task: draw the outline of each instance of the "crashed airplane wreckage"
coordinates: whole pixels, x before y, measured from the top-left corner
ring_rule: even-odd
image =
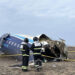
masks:
[[[39,35],[41,36],[36,36],[38,37],[40,42],[42,43],[44,48],[45,48],[45,52],[42,53],[48,61],[49,60],[52,59],[49,57],[64,59],[66,58],[67,59],[68,54],[66,45],[65,44],[62,39],[62,41],[56,41],[51,39],[47,36],[44,34]],[[3,53],[12,55],[17,54],[21,54],[20,46],[22,41],[26,38],[30,39],[29,40],[29,45],[30,47],[33,42],[33,37],[25,35],[11,35],[7,33],[3,35],[0,39],[0,51],[5,52]],[[22,58],[22,56],[14,56],[14,57],[19,59],[20,61]],[[30,60],[33,60],[33,55],[30,55]]]

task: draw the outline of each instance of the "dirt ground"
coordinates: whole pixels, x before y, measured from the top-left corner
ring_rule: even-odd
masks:
[[[23,72],[21,71],[21,67],[12,67],[10,66],[21,64],[21,62],[14,59],[10,57],[0,57],[0,75],[75,75],[75,62],[71,61],[67,61],[55,62],[44,63],[43,66],[43,68],[41,72],[36,72],[33,66],[29,66],[29,71],[27,72]],[[69,58],[74,59],[75,59],[75,53],[69,53]]]

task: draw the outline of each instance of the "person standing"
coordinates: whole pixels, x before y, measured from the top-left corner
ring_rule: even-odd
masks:
[[[28,72],[28,68],[29,58],[29,54],[30,50],[28,44],[29,41],[28,38],[25,38],[23,42],[21,44],[22,58],[22,71],[26,72],[27,70]]]
[[[36,37],[33,38],[34,43],[32,44],[31,49],[33,52],[34,58],[34,62],[36,69],[38,66],[42,67],[42,66],[41,53],[42,48],[42,44],[40,43],[38,38]]]

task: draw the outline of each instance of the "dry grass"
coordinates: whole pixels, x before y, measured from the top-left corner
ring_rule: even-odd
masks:
[[[51,62],[43,64],[43,68],[41,72],[35,72],[35,70],[33,66],[29,66],[29,72],[23,72],[21,71],[21,67],[17,68],[19,67],[13,67],[15,68],[11,67],[8,67],[16,64],[21,64],[21,62],[19,61],[17,61],[9,57],[8,58],[4,57],[5,58],[0,58],[0,75],[75,75],[75,62],[70,62],[72,61],[68,62],[64,61],[60,62]],[[75,53],[69,53],[69,58],[74,59],[75,59]],[[69,50],[75,50],[75,46],[73,49],[73,47],[71,48],[70,46]]]

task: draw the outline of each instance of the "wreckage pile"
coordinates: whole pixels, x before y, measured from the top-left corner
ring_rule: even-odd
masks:
[[[43,53],[44,55],[57,58],[64,59],[62,58],[67,59],[68,55],[68,50],[63,40],[61,41],[59,41],[53,40],[48,37],[44,34],[43,34],[39,37],[39,41],[44,44],[45,42],[45,45],[43,46],[45,49],[45,53]],[[51,59],[49,57],[46,59]]]

